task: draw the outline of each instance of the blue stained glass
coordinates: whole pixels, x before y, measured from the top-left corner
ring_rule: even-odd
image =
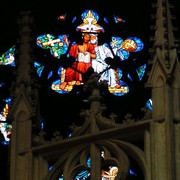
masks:
[[[119,67],[118,70],[118,76],[121,80],[123,73],[122,75],[122,71]]]
[[[34,62],[34,66],[36,70],[38,75],[39,75],[39,78],[41,76],[43,69],[44,71],[44,66],[43,66],[39,63],[35,61]]]
[[[130,57],[129,56],[130,53],[122,49],[119,49],[116,54],[116,55],[120,57],[121,60],[126,60]]]
[[[146,103],[147,108],[151,110],[152,110],[152,99],[149,99]]]
[[[48,167],[50,168],[48,169],[49,171],[52,170],[53,166],[52,165]]]
[[[48,75],[47,79],[49,79],[53,74],[53,72],[51,70],[50,73]]]
[[[4,65],[15,66],[15,45],[12,46],[12,47],[3,54],[2,55],[0,58],[0,65]]]
[[[61,65],[58,69],[58,75],[61,75],[63,67]]]
[[[129,169],[129,173],[132,175],[137,176],[137,174],[131,169]]]
[[[114,52],[114,54],[120,57],[120,60],[125,60],[129,58],[129,52],[128,52],[125,50],[121,48],[121,45],[123,41],[123,39],[117,36],[113,36],[112,39],[112,40],[110,44]]]
[[[40,120],[40,126],[43,131],[44,128],[44,122],[42,118]]]
[[[111,43],[110,43],[112,48],[119,48],[121,44],[123,41],[123,39],[117,36],[112,36],[112,40]]]
[[[142,78],[144,75],[146,67],[146,64],[145,64],[141,66],[136,69],[136,71],[140,80],[142,80]]]
[[[105,21],[108,25],[108,21],[106,17],[104,17],[104,23]]]
[[[96,20],[97,22],[99,20],[99,16],[98,15],[95,11],[91,10],[85,10],[82,14],[81,16],[82,20],[87,16],[88,12],[92,11],[91,12],[92,14]]]
[[[90,174],[88,170],[83,170],[85,171],[81,171],[75,178],[75,180],[85,179],[88,178]]]
[[[0,85],[0,87],[2,87],[6,84],[2,82],[1,82]]]
[[[11,98],[6,98],[5,101],[9,106],[12,100]]]
[[[78,18],[75,16],[72,21],[73,24],[76,20]]]
[[[9,142],[5,141],[2,141],[2,144],[5,145],[9,145]]]
[[[132,82],[132,78],[130,74],[128,72],[127,76]]]
[[[133,52],[136,52],[140,51],[144,48],[144,44],[140,38],[134,37],[130,37],[126,38],[129,40],[133,40],[137,45],[137,49]]]
[[[90,168],[91,161],[89,157],[87,161],[87,166]]]

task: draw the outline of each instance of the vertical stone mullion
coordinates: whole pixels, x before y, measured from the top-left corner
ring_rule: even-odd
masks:
[[[98,149],[94,143],[91,143],[90,146],[90,151],[91,165],[90,172],[91,180],[96,180],[94,179],[100,180],[101,178],[101,153],[99,149]]]

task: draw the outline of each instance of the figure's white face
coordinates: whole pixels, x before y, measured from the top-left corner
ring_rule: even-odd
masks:
[[[91,35],[90,43],[93,44],[97,44],[98,42],[98,37],[95,35]]]

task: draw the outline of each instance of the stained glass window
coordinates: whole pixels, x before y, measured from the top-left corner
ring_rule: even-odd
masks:
[[[11,100],[12,99],[8,98],[4,100],[5,103],[3,104],[5,104],[3,109],[0,113],[0,132],[3,134],[4,140],[1,142],[6,145],[8,144],[10,140],[10,136],[12,128],[12,127],[9,123],[8,125],[7,118],[9,110],[9,107]]]
[[[96,72],[100,74],[99,81],[103,81],[107,82],[109,92],[116,96],[122,96],[129,93],[130,89],[129,84],[123,80],[127,77],[132,79],[131,74],[125,74],[121,68],[121,61],[129,61],[132,53],[143,51],[144,45],[141,39],[137,37],[131,36],[125,37],[115,36],[111,35],[109,41],[99,43],[99,38],[102,34],[106,34],[106,27],[103,27],[99,21],[99,17],[98,13],[91,9],[88,9],[83,11],[80,18],[81,22],[77,24],[76,29],[71,29],[71,31],[81,32],[81,39],[87,33],[89,34],[88,47],[86,50],[82,49],[86,46],[81,45],[69,34],[61,34],[57,35],[49,34],[44,34],[37,37],[37,46],[43,49],[48,49],[50,54],[59,61],[60,65],[56,72],[51,72],[47,78],[53,76],[53,73],[58,75],[56,80],[52,81],[51,89],[61,94],[66,94],[73,90],[73,85],[83,85],[85,81],[83,78],[91,67],[95,73]],[[139,81],[143,78],[145,71],[146,64],[143,64],[135,68],[139,77]],[[115,15],[111,17],[114,19],[114,23],[123,23],[126,21]],[[68,14],[63,14],[56,18],[60,21],[66,21]],[[39,65],[37,71],[38,75],[40,76],[43,70],[43,65]],[[77,22],[78,17],[74,17],[71,22],[72,24]],[[104,18],[104,22],[108,23],[107,18]],[[138,61],[138,58],[134,58],[132,61],[135,59]],[[93,58],[93,52],[95,55]],[[79,51],[77,53],[74,51]],[[74,26],[70,27],[73,28]]]
[[[139,59],[139,53],[143,52],[144,48],[144,43],[139,37],[127,35],[127,37],[115,34],[109,33],[107,27],[112,25],[112,23],[123,26],[127,21],[116,15],[112,15],[111,20],[106,17],[102,17],[95,11],[91,9],[83,10],[80,16],[71,17],[72,19],[68,19],[68,13],[57,16],[57,20],[61,25],[67,25],[68,23],[64,24],[60,23],[67,22],[67,18],[69,21],[67,33],[61,33],[57,34],[50,33],[39,35],[36,39],[37,47],[43,50],[46,52],[46,60],[50,61],[56,65],[56,69],[50,69],[47,73],[47,66],[46,62],[42,61],[39,57],[34,59],[34,67],[37,73],[40,78],[44,77],[44,73],[46,70],[46,77],[51,83],[50,88],[54,91],[60,94],[67,94],[71,92],[75,86],[82,86],[85,82],[84,78],[88,73],[89,68],[93,68],[93,72],[97,72],[100,76],[99,81],[105,81],[108,85],[108,92],[115,96],[123,96],[133,91],[131,86],[134,82],[134,78],[135,74],[131,72],[128,72],[130,63],[139,62],[134,68],[134,72],[136,72],[138,78],[136,78],[135,83],[142,80],[146,71],[146,63]],[[91,44],[95,51],[96,57],[91,59],[88,54],[82,58],[83,53],[79,53],[77,57],[73,56],[72,51],[87,32],[90,36],[89,44]],[[15,66],[15,44],[0,56],[0,65]],[[81,71],[82,69],[77,69],[77,66],[84,64],[88,64],[88,60],[92,63],[85,70]],[[71,78],[71,80],[67,80],[68,72],[72,73],[76,76],[80,76],[82,78]],[[1,130],[6,129],[8,134],[11,127],[9,126],[3,126],[6,124],[1,124]],[[0,86],[3,87],[3,81]],[[48,67],[54,67],[54,65]],[[149,106],[148,102],[146,105]],[[47,55],[48,51],[49,55]]]
[[[15,66],[15,46],[14,44],[11,48],[4,53],[2,55],[0,58],[0,65],[6,65]]]

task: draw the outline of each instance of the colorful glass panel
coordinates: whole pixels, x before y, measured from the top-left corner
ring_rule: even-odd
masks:
[[[81,13],[81,17],[82,23],[78,24],[74,30],[74,31],[82,33],[82,37],[87,33],[90,35],[89,44],[91,44],[91,51],[86,49],[86,56],[81,52],[76,55],[74,50],[78,51],[82,51],[85,46],[78,44],[76,41],[72,40],[71,34],[63,34],[56,36],[49,34],[40,35],[37,39],[37,45],[41,48],[50,50],[50,54],[61,62],[62,66],[56,72],[60,78],[52,81],[51,89],[61,94],[68,93],[73,89],[74,85],[83,85],[84,83],[83,77],[88,71],[88,67],[92,67],[94,71],[100,74],[100,78],[99,81],[106,81],[108,84],[108,88],[109,92],[116,96],[122,96],[126,94],[130,91],[128,83],[122,79],[124,71],[119,67],[121,61],[129,60],[130,54],[143,50],[144,45],[141,39],[137,37],[130,36],[125,39],[119,36],[111,36],[111,42],[105,42],[99,46],[98,36],[103,33],[106,33],[105,28],[101,26],[100,17],[96,11],[88,9]],[[145,68],[143,72],[142,66],[138,67],[140,68],[135,68],[141,81],[142,77],[143,79]],[[111,17],[115,19],[115,23],[124,22],[126,21],[121,18],[115,15]],[[68,14],[62,14],[57,19],[61,21],[66,21]],[[96,58],[89,56],[94,50]],[[78,17],[76,15],[71,22],[75,23]],[[108,22],[107,18],[104,18],[105,22]],[[49,75],[47,78],[50,78],[50,73]],[[107,63],[109,59],[110,63]]]
[[[0,65],[6,65],[15,66],[15,46],[14,44],[11,48],[4,53],[2,55],[0,58]]]

